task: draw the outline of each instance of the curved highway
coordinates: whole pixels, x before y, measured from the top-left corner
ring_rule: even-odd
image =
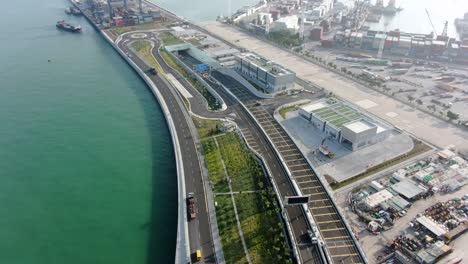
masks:
[[[224,118],[229,115],[233,117],[243,133],[247,142],[265,159],[266,163],[279,190],[280,197],[293,196],[297,193],[280,158],[286,159],[289,170],[291,165],[297,168],[292,172],[303,192],[312,195],[313,200],[309,206],[316,221],[324,218],[319,225],[322,235],[329,231],[331,235],[323,235],[332,263],[361,263],[366,262],[361,257],[358,249],[332,201],[317,178],[313,170],[304,159],[301,153],[292,141],[273,119],[271,113],[266,112],[261,105],[257,105],[259,99],[240,87],[238,83],[231,78],[216,72],[212,75],[229,90],[235,97],[230,96],[219,84],[209,82],[223,99],[229,109],[222,112],[212,112],[207,109],[206,101],[201,94],[192,87],[189,82],[176,71],[167,65],[158,52],[157,48],[153,48],[153,55],[165,72],[172,74],[190,93],[193,97],[189,99],[192,113],[203,117],[218,118]],[[180,142],[186,181],[186,193],[194,192],[199,209],[198,219],[189,222],[189,236],[191,252],[201,248],[205,263],[215,263],[216,259],[208,215],[206,198],[197,151],[190,125],[192,121],[178,93],[159,73],[157,76],[149,75],[160,91],[171,110],[175,123],[178,137]],[[287,216],[290,222],[299,254],[299,261],[303,263],[323,263],[317,245],[313,245],[307,232],[311,229],[306,213],[302,207],[286,207]],[[127,45],[134,39],[127,33],[119,43],[119,47],[142,69],[149,68],[146,63],[135,54]],[[144,32],[148,36],[143,39],[150,41],[158,47],[157,32],[152,33]],[[184,63],[190,67],[200,62],[188,56]],[[276,154],[275,148],[280,150],[281,158]],[[273,147],[268,140],[275,139]],[[263,128],[268,128],[265,134]],[[247,106],[247,110],[241,103]]]
[[[198,211],[197,218],[189,222],[189,230],[190,250],[192,254],[198,249],[202,251],[204,259],[204,263],[216,263],[216,258],[213,245],[208,217],[205,193],[197,151],[189,123],[192,122],[187,112],[181,99],[162,76],[149,74],[148,76],[157,87],[171,111],[180,145],[184,167],[186,193],[193,192],[197,203]],[[127,54],[128,54],[132,61],[140,67],[144,71],[149,68],[146,63],[135,54],[127,45],[130,42],[125,39],[119,42],[118,47]]]

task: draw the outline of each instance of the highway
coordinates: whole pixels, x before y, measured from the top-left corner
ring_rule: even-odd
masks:
[[[274,154],[274,151],[265,138],[256,123],[241,106],[238,101],[231,97],[219,86],[213,83],[212,84],[215,89],[220,95],[228,106],[228,110],[223,112],[213,112],[208,110],[204,104],[199,104],[202,99],[195,95],[198,93],[178,72],[167,66],[155,48],[153,51],[153,55],[165,71],[176,77],[194,97],[190,99],[192,107],[191,111],[199,116],[217,118],[225,118],[229,113],[234,113],[236,123],[247,137],[254,148],[264,157],[276,183],[282,191],[281,197],[295,195],[294,191],[280,162]],[[302,263],[321,263],[319,255],[316,246],[311,244],[310,237],[306,234],[309,227],[303,210],[299,207],[288,207],[287,212],[293,229],[297,244],[299,245],[300,259]],[[199,222],[199,231],[202,242],[210,239],[209,227],[203,228],[210,223],[204,221],[200,215]],[[195,233],[198,231],[195,222],[189,226],[190,232],[190,243],[193,252],[197,243]],[[157,45],[156,34],[145,39],[152,41]],[[190,192],[191,184],[187,183],[187,192]],[[131,53],[132,51],[125,46],[124,50]],[[155,77],[153,75],[152,79],[160,79],[159,76]],[[173,97],[176,96],[174,91],[169,88],[173,93]],[[211,249],[203,247],[203,251]],[[160,89],[160,83],[155,83]],[[167,85],[161,88],[168,89]],[[133,57],[137,57],[134,53]],[[205,243],[201,242],[202,246]]]
[[[183,105],[181,99],[165,80],[159,75],[147,75],[158,88],[171,111],[176,128],[177,134],[180,144],[184,167],[186,193],[193,192],[197,203],[198,211],[197,218],[189,222],[189,230],[190,248],[192,254],[198,249],[202,250],[204,263],[216,263],[208,218],[207,208],[204,187],[202,180],[200,165],[192,133],[189,124],[191,121],[190,117]],[[119,43],[119,48],[128,54],[132,54],[129,58],[143,70],[148,69],[147,64],[140,59],[127,45],[129,42],[124,40]]]
[[[280,197],[292,196],[297,194],[281,161],[266,136],[271,139],[285,161],[303,193],[311,195],[312,200],[309,204],[313,216],[324,239],[328,252],[333,263],[364,263],[350,234],[336,208],[313,170],[304,158],[293,142],[272,117],[259,103],[260,99],[255,97],[233,79],[216,72],[212,73],[214,77],[232,92],[237,98],[232,97],[219,85],[211,83],[226,103],[229,110],[221,113],[207,110],[206,105],[200,102],[203,98],[178,72],[167,66],[155,47],[153,55],[165,71],[172,74],[194,97],[190,99],[193,113],[201,116],[222,118],[234,112],[235,120],[243,133],[247,142],[264,158],[275,182],[279,189]],[[195,193],[199,210],[198,218],[189,223],[190,245],[192,252],[200,248],[204,254],[204,263],[212,263],[216,261],[207,213],[206,200],[201,174],[200,166],[193,137],[190,131],[189,122],[192,122],[177,92],[159,75],[150,77],[159,89],[173,113],[182,150],[186,180],[186,191]],[[293,231],[293,236],[298,247],[300,263],[322,263],[317,246],[312,244],[307,232],[310,228],[306,215],[302,207],[286,207],[287,212]],[[122,50],[131,56],[132,60],[143,69],[149,67],[127,47],[132,39],[128,37],[118,45]],[[199,62],[185,54],[184,61],[190,68]],[[158,47],[157,34],[149,34],[146,40],[151,41]],[[247,106],[246,110],[240,102]],[[250,116],[248,110],[255,116]],[[263,133],[262,128],[267,132]]]
[[[188,223],[189,234],[189,243],[192,262],[196,262],[194,252],[198,249],[202,250],[203,256],[201,263],[216,263],[217,259],[209,218],[209,214],[201,167],[195,143],[198,136],[193,129],[193,124],[181,98],[160,72],[156,75],[148,74],[148,77],[156,86],[164,101],[170,109],[170,113],[174,124],[183,162],[183,169],[185,177],[185,193],[194,193],[198,208],[198,217]],[[229,96],[220,86],[213,84],[217,91],[223,98],[231,112],[235,116],[235,120],[247,139],[264,158],[273,178],[281,193],[282,197],[296,194],[280,161],[276,155],[272,154],[274,150],[256,122],[240,104],[238,100]],[[293,238],[298,246],[300,263],[323,263],[316,245],[311,244],[310,238],[307,233],[310,228],[305,213],[301,207],[287,207],[285,211],[293,230]],[[123,36],[122,40],[117,43],[118,48],[127,55],[127,59],[131,61],[144,72],[149,68],[148,64],[135,53],[128,46],[134,38],[129,34]],[[163,63],[157,51],[158,44],[157,35],[150,33],[144,38],[154,44],[153,55],[159,61],[166,71],[171,72],[185,87],[196,95],[196,91],[176,72]],[[195,95],[191,103],[193,113],[201,116],[218,117],[225,117],[229,114],[228,110],[222,113],[208,111],[205,107],[201,107],[203,99]]]
[[[264,158],[269,168],[276,183],[279,188],[281,197],[292,196],[296,194],[293,187],[290,182],[281,162],[275,154],[274,150],[262,132],[256,121],[249,115],[236,98],[232,98],[229,94],[225,92],[223,88],[212,82],[211,84],[224,100],[230,109],[236,116],[235,121],[242,131],[247,141],[254,149],[258,153]],[[312,244],[307,232],[310,228],[305,215],[301,207],[288,207],[286,210],[293,230],[297,245],[299,245],[299,258],[302,263],[321,263],[320,257],[317,247]],[[184,62],[191,67],[195,64],[201,63],[184,53]],[[215,77],[221,78],[219,75]]]
[[[271,113],[267,112],[263,105],[259,104],[260,99],[256,98],[245,89],[235,80],[216,72],[212,74],[234,93],[246,106],[255,117],[257,121],[263,128],[268,136],[279,151],[294,179],[297,183],[302,194],[310,196],[309,208],[324,241],[330,257],[333,263],[365,263],[359,251],[359,246],[355,243],[351,234],[344,221],[338,211],[332,199],[328,194],[317,175],[298,148],[289,136],[276,121],[273,117]]]
[[[253,115],[255,120],[248,115],[245,109],[234,102],[229,102],[237,114],[244,115],[243,121],[249,124],[243,131],[248,141],[267,161],[270,168],[284,168],[265,136],[268,136],[279,151],[294,179],[297,183],[302,194],[310,196],[311,200],[308,205],[320,233],[326,245],[328,255],[333,263],[365,263],[364,258],[348,227],[333,201],[314,170],[307,161],[301,152],[289,136],[262,104],[263,99],[257,98],[233,78],[214,71],[211,75],[220,82],[234,94],[246,107]],[[281,197],[296,195],[294,188],[289,182],[289,177],[285,171],[274,170],[273,176],[278,184]],[[297,239],[297,244],[304,245],[310,242],[307,237],[307,229],[311,228],[305,223],[297,223],[291,222]],[[183,60],[190,68],[201,63],[186,53],[182,53]],[[317,257],[310,257],[311,249],[307,248],[301,250],[301,256],[304,263]],[[219,93],[225,98],[229,97],[218,87],[214,85]],[[298,217],[298,213],[288,211],[291,219]],[[260,126],[265,131],[266,135],[261,131]],[[300,239],[305,236],[305,239]]]

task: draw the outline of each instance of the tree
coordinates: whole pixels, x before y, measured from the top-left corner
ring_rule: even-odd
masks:
[[[416,102],[417,103],[420,105],[423,105],[423,103],[421,99],[417,99]]]
[[[447,114],[446,114],[450,121],[457,120],[459,118],[459,114],[455,113],[451,111],[448,111]]]
[[[407,96],[407,97],[410,102],[413,102],[416,98],[414,96],[410,95]]]
[[[324,32],[328,32],[330,28],[330,25],[328,21],[326,20],[322,20],[319,25],[322,27]]]

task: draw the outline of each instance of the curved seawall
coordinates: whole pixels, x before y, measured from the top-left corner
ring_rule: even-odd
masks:
[[[132,61],[126,55],[117,45],[119,43],[114,43],[110,37],[106,35],[103,31],[99,30],[101,34],[121,56],[138,74],[148,86],[159,103],[164,114],[170,132],[173,145],[177,170],[178,190],[178,222],[177,239],[175,263],[188,263],[190,260],[190,250],[188,232],[188,225],[185,201],[186,194],[185,187],[185,180],[184,169],[179,141],[177,135],[175,125],[168,107],[162,95],[155,85],[143,71]]]
[[[144,72],[131,60],[128,57],[118,46],[118,42],[114,42],[109,36],[99,29],[83,10],[81,10],[87,20],[104,38],[119,54],[135,71],[147,85],[159,103],[164,114],[170,133],[173,145],[177,170],[178,192],[178,216],[177,239],[175,259],[175,263],[190,263],[190,247],[189,243],[187,213],[185,202],[186,197],[184,168],[182,159],[182,155],[178,138],[174,122],[166,102],[156,86]],[[76,7],[81,9],[80,7],[76,5],[71,1]]]

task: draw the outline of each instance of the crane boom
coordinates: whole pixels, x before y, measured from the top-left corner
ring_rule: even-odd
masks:
[[[427,8],[425,8],[426,13],[433,29],[435,35],[438,35],[436,31],[435,27],[430,16],[429,12]]]

